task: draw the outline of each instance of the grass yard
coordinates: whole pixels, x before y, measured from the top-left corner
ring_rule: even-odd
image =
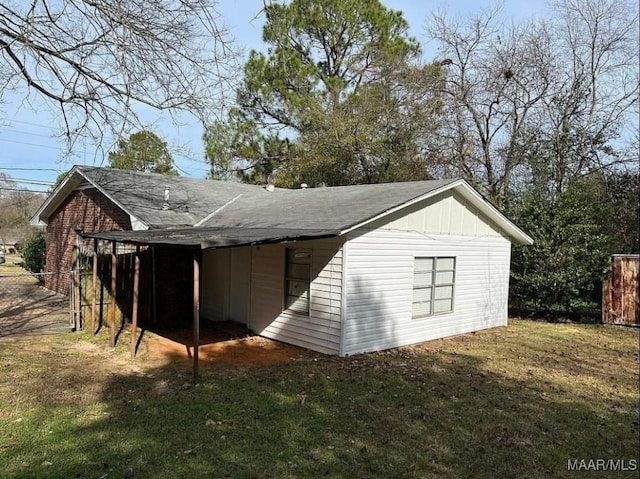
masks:
[[[293,359],[267,364],[232,364],[216,361],[201,367],[201,382],[195,387],[190,384],[190,364],[176,359],[153,357],[145,350],[132,362],[124,344],[111,351],[106,335],[70,334],[0,342],[0,477],[33,478],[228,478],[521,478],[638,477],[638,471],[567,471],[568,460],[623,460],[617,465],[631,468],[638,457],[638,330],[592,325],[574,325],[515,320],[508,327],[375,354],[340,359],[301,351]]]

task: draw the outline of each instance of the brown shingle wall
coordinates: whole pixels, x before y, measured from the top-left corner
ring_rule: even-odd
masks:
[[[73,247],[76,243],[76,229],[84,232],[120,230],[131,230],[130,216],[126,213],[100,192],[94,189],[86,189],[71,193],[50,217],[46,230],[46,248],[45,273],[63,273],[71,271],[72,265],[72,253]],[[45,278],[45,287],[63,294],[69,294],[69,274],[48,274]]]

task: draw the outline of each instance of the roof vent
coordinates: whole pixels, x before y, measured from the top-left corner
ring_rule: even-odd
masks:
[[[267,179],[267,183],[266,188],[265,186],[266,191],[273,192],[275,189],[275,179],[276,181],[277,171],[273,171],[268,175]]]
[[[164,190],[164,201],[162,206],[162,210],[168,210],[170,206],[169,197],[170,199],[170,187],[166,186]]]
[[[301,183],[301,185],[300,185],[302,189],[307,189],[308,187],[307,183]]]

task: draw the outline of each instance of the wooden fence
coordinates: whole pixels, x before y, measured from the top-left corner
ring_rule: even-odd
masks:
[[[603,323],[615,324],[640,325],[639,305],[640,307],[639,288],[640,255],[613,255],[611,263],[611,274],[603,283],[602,318]]]

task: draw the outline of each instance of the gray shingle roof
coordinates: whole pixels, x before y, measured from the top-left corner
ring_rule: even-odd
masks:
[[[343,230],[358,224],[457,180],[433,180],[427,181],[349,186],[289,190],[279,189],[258,198],[250,195],[244,195],[206,221],[202,226],[235,227],[263,227],[305,229],[330,229]]]
[[[142,221],[154,228],[180,227],[200,225],[205,227],[230,228],[272,228],[318,230],[346,229],[448,184],[456,180],[441,180],[289,190],[280,188],[270,192],[259,186],[231,182],[186,178],[115,169],[82,166],[78,169],[109,196]],[[167,211],[162,209],[165,186],[170,188],[170,207]]]
[[[143,244],[164,244],[207,248],[321,237],[336,236],[441,189],[456,188],[473,204],[499,223],[516,242],[529,245],[532,240],[485,200],[466,183],[457,179],[288,190],[280,189],[270,192],[263,187],[238,183],[168,176],[107,168],[77,166],[67,178],[54,191],[32,219],[46,222],[49,216],[73,189],[87,182],[93,184],[127,212],[150,227],[151,231],[108,232],[90,235],[99,238]],[[165,186],[170,188],[170,208],[163,210]]]
[[[78,170],[93,183],[98,185],[106,194],[139,219],[154,228],[192,226],[196,224],[240,194],[254,196],[267,195],[266,191],[258,186],[219,181],[213,181],[116,169],[80,166]],[[165,186],[170,188],[170,209],[163,210]]]

